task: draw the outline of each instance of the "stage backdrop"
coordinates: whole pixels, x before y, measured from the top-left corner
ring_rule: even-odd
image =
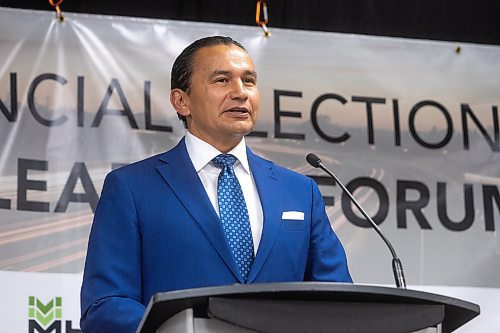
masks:
[[[92,218],[105,175],[114,168],[169,149],[183,136],[184,130],[169,102],[170,70],[174,59],[192,40],[209,35],[230,35],[245,45],[256,64],[262,100],[260,122],[246,142],[256,153],[308,176],[312,176],[319,182],[333,227],[346,247],[351,273],[356,283],[393,284],[389,251],[332,182],[319,171],[308,166],[304,156],[314,151],[352,191],[397,249],[412,288],[430,290],[476,302],[482,306],[482,315],[463,328],[463,332],[500,331],[497,313],[500,303],[500,144],[498,109],[500,102],[500,47],[277,29],[266,39],[258,27],[68,14],[64,23],[56,20],[53,13],[0,9],[0,284],[1,332],[24,332],[61,327],[61,333],[79,330],[79,289]]]

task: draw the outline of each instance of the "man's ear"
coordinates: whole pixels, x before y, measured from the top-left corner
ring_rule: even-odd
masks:
[[[189,98],[186,92],[185,92],[180,89],[176,88],[177,89],[172,89],[170,93],[170,100],[173,107],[176,111],[179,114],[186,117],[190,115],[191,113],[189,105]]]

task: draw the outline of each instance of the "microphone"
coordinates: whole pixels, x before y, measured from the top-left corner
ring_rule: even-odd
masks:
[[[406,289],[406,283],[402,264],[395,251],[392,245],[388,240],[383,234],[376,223],[372,219],[364,210],[349,191],[336,176],[327,169],[322,163],[322,162],[318,156],[310,152],[306,157],[306,161],[312,166],[316,168],[320,168],[330,176],[332,177],[342,190],[349,198],[355,205],[365,218],[368,221],[385,243],[389,249],[393,258],[392,261],[392,265],[395,281],[398,288]]]

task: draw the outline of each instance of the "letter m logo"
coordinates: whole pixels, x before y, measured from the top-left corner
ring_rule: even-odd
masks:
[[[30,295],[29,300],[29,333],[33,333],[36,331],[40,333],[47,333],[55,331],[57,333],[61,333],[61,321],[56,319],[61,319],[62,315],[62,297],[56,297],[48,302],[44,303],[35,297]]]

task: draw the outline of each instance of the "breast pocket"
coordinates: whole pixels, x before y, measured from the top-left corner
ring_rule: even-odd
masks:
[[[294,231],[303,231],[305,228],[305,221],[303,220],[298,220],[282,219],[281,228],[281,229],[285,230]]]

